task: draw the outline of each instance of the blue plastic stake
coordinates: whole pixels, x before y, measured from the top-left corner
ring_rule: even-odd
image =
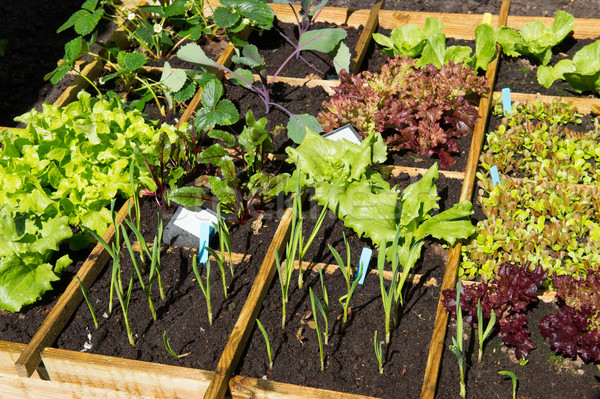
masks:
[[[504,88],[502,89],[503,109],[505,114],[510,113],[512,109],[511,99],[510,88]]]
[[[494,165],[490,168],[490,172],[492,180],[492,183],[495,187],[495,185],[500,183],[500,179],[497,167],[498,166]]]
[[[372,256],[372,249],[366,247],[362,249],[360,258],[358,270],[355,276],[355,280],[358,279],[358,284],[361,285],[363,284],[369,267],[370,260]]]
[[[209,251],[203,249],[209,246],[210,240],[212,236],[213,236],[215,232],[215,228],[211,225],[207,223],[201,223],[200,226],[199,249],[199,257],[200,255],[199,263],[204,264],[208,261]]]

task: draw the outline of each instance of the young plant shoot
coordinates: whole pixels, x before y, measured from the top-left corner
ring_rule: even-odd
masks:
[[[358,284],[358,279],[352,280],[351,259],[351,254],[350,247],[346,238],[345,233],[343,233],[343,236],[346,249],[346,257],[348,263],[344,264],[339,253],[329,244],[328,245],[330,250],[339,266],[340,270],[342,273],[346,282],[347,293],[338,299],[342,305],[343,309],[343,323],[347,323],[349,304],[353,293]]]
[[[378,361],[379,367],[379,373],[383,375],[383,349],[384,341],[378,341],[377,339],[378,335],[378,331],[376,330],[374,334],[374,340],[373,338],[374,348],[375,354]]]
[[[324,319],[325,324],[324,329],[323,335],[324,339],[324,344],[328,346],[329,336],[329,321],[328,323],[329,315],[329,302],[326,287],[324,282],[322,270],[319,265],[319,274],[321,286],[323,294],[323,305],[318,300],[316,304]]]
[[[384,270],[385,263],[387,242],[381,245],[379,250],[377,263],[380,282],[381,295],[385,316],[385,330],[386,334],[385,339],[385,343],[389,345],[391,336],[390,329],[390,324],[392,308],[392,304],[394,297],[394,293],[396,285],[398,269],[398,261],[393,262],[392,269],[393,277],[388,291],[385,287]],[[394,246],[398,246],[395,243]]]
[[[207,312],[209,323],[212,327],[213,317],[211,307],[211,300],[210,277],[210,260],[206,262],[206,267],[205,265],[206,273],[206,282],[203,282],[202,276],[199,272],[197,262],[197,256],[194,254],[192,261],[192,268],[198,283],[205,297],[207,306]],[[201,249],[201,253],[205,249]]]
[[[171,347],[167,336],[167,332],[165,330],[163,333],[163,342],[166,349],[170,355],[177,359],[184,357],[185,357],[191,354],[191,352],[184,353],[179,355],[174,352]]]
[[[481,303],[481,299],[479,297],[477,306],[478,334],[479,347],[478,350],[478,360],[479,364],[482,360],[483,354],[483,348],[485,340],[488,338],[494,327],[496,322],[496,315],[494,310],[492,309],[490,314],[490,318],[488,323],[484,331],[484,319],[482,307]]]
[[[502,370],[498,372],[498,374],[506,376],[510,378],[512,382],[512,399],[516,399],[516,394],[518,386],[518,381],[516,376],[513,372],[504,370]]]
[[[460,303],[460,296],[462,285],[461,281],[459,280],[457,285],[456,312],[456,320],[457,324],[456,331],[456,337],[452,337],[452,343],[449,348],[456,357],[459,365],[460,381],[460,395],[463,399],[466,398],[466,388],[464,376],[464,365],[463,342],[463,324],[462,311]]]
[[[322,340],[318,322],[318,317],[316,311],[316,303],[319,307],[319,309],[324,316],[324,312],[322,306],[319,299],[315,295],[312,290],[312,288],[309,288],[309,292],[310,296],[312,312],[314,319],[315,328],[318,340],[320,355],[321,371],[324,371],[325,367],[324,358],[324,353],[323,342]]]
[[[256,321],[257,325],[263,336],[265,341],[269,363],[269,369],[272,369],[273,364],[272,355],[272,349],[270,341],[267,333],[264,327],[258,318]]]
[[[81,281],[79,277],[77,275],[77,279],[79,283],[80,289],[89,309],[96,329],[98,328],[98,323],[96,315],[91,302],[87,294],[87,291]]]
[[[323,207],[311,234],[306,244],[304,243],[303,228],[302,201],[301,199],[297,202],[298,210],[298,214],[296,230],[298,232],[297,241],[298,249],[297,249],[299,265],[298,268],[298,288],[303,288],[304,280],[303,258],[318,233],[326,215],[328,209],[327,205]],[[296,194],[299,196],[300,192]]]

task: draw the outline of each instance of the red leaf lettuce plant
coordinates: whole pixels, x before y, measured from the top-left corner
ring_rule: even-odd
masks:
[[[419,69],[414,59],[397,57],[388,60],[379,73],[363,72],[358,75],[351,75],[342,70],[339,75],[341,81],[334,94],[324,105],[325,110],[318,114],[318,118],[325,131],[330,131],[349,123],[358,129],[361,136],[366,137],[376,132],[382,133],[389,148],[396,150],[408,150],[439,157],[442,168],[453,165],[455,161],[450,154],[459,152],[458,146],[453,138],[472,133],[473,128],[478,118],[476,107],[469,102],[468,97],[473,94],[481,95],[486,89],[486,79],[475,74],[474,70],[461,63],[450,62],[439,69],[430,64]]]
[[[548,273],[539,264],[532,268],[529,262],[522,265],[515,263],[505,263],[500,266],[496,278],[485,283],[463,284],[460,296],[460,306],[467,322],[473,326],[477,323],[483,323],[485,320],[477,320],[478,301],[481,303],[483,318],[489,320],[491,312],[495,312],[500,335],[504,344],[516,348],[516,358],[521,359],[527,356],[536,346],[530,337],[527,322],[526,313],[530,306],[537,302],[535,295],[538,288],[547,277]],[[449,313],[456,317],[456,289],[442,291],[443,297],[442,304]]]
[[[559,308],[557,314],[545,316],[541,321],[539,327],[542,337],[549,340],[552,350],[573,358],[579,355],[585,362],[600,362],[600,271],[591,269],[585,277],[580,278],[566,275],[561,276],[553,275],[552,280],[553,284],[556,289],[559,302]]]

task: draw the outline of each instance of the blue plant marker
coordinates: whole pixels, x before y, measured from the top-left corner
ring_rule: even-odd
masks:
[[[490,172],[492,180],[492,183],[495,187],[495,185],[500,183],[500,179],[497,167],[498,166],[494,165],[490,168]]]
[[[200,226],[199,249],[199,264],[205,264],[208,260],[209,252],[206,250],[204,248],[209,246],[210,240],[212,236],[215,232],[215,228],[211,225],[207,223],[201,223]]]
[[[355,280],[358,279],[358,284],[361,285],[363,284],[369,267],[370,260],[372,256],[372,249],[366,247],[362,249],[360,258],[358,270],[355,276]]]
[[[503,109],[505,114],[510,113],[512,109],[511,99],[510,88],[504,88],[502,89]]]

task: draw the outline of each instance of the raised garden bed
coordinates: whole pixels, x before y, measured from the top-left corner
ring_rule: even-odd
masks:
[[[267,380],[272,379],[262,363],[264,371],[258,370],[250,379],[245,372],[247,360],[242,362],[240,368],[236,368],[236,363],[240,359],[247,340],[251,339],[248,349],[249,357],[255,348],[265,356],[262,339],[257,331],[252,332],[252,327],[257,316],[263,321],[263,313],[259,313],[262,302],[262,297],[267,296],[264,304],[277,304],[276,292],[278,288],[276,281],[270,291],[275,291],[275,300],[268,289],[275,272],[274,252],[269,252],[266,257],[256,279],[248,301],[241,311],[239,321],[235,326],[218,364],[211,364],[207,369],[216,370],[216,373],[193,370],[186,368],[155,367],[145,363],[130,362],[125,360],[71,352],[58,349],[46,349],[43,355],[45,368],[48,375],[41,369],[44,379],[49,377],[52,381],[40,381],[32,379],[20,380],[17,385],[6,384],[4,385],[18,386],[17,390],[6,388],[7,394],[15,396],[20,389],[38,392],[44,389],[71,392],[81,392],[81,386],[87,394],[100,396],[109,392],[117,396],[133,392],[156,397],[189,396],[197,396],[206,390],[206,397],[220,397],[225,394],[230,377],[236,372],[242,375],[231,379],[229,386],[234,397],[249,397],[254,392],[278,392],[287,397],[301,396],[306,397],[323,397],[334,394],[344,396],[338,393],[326,392],[261,380],[263,373],[267,374]],[[425,373],[425,384],[422,390],[422,397],[432,397],[435,391],[438,369],[434,358],[441,355],[443,347],[448,347],[443,342],[446,325],[437,308],[437,318],[433,312],[440,293],[440,287],[423,287],[412,289],[407,310],[401,317],[400,326],[394,339],[400,339],[402,329],[409,331],[427,331],[426,336],[434,335],[429,353],[429,359],[425,365],[426,343],[416,349],[422,352],[418,362],[411,363],[404,361],[394,363],[399,356],[396,352],[392,354],[390,364],[386,366],[390,373],[387,378],[405,379],[408,383],[411,396],[416,396],[421,390],[421,376]],[[425,248],[422,273],[426,275],[420,281],[424,286],[431,276],[444,288],[451,288],[455,281],[452,270],[452,263],[457,261],[460,249],[452,248],[448,256],[448,264],[446,268],[446,276],[442,279],[440,272],[446,256],[445,252],[437,243]],[[473,144],[462,147],[460,159],[470,159],[450,173],[445,174],[449,179],[457,177],[464,180],[463,189],[459,199],[470,199],[475,178],[474,169],[483,138],[482,133],[476,133]],[[429,166],[428,161],[404,163],[402,157],[397,157],[390,161],[389,169],[403,174],[394,182],[399,182],[403,180],[414,181],[414,177],[424,173],[423,168]],[[341,9],[329,9],[323,12],[322,17],[335,24],[362,25],[366,22],[367,11],[363,10],[347,13]],[[414,14],[408,13],[380,12],[379,24],[390,29],[399,21],[422,21],[428,14]],[[365,285],[363,292],[355,297],[357,309],[353,323],[357,323],[359,313],[377,313],[375,293],[367,294]],[[308,340],[303,348],[303,353],[307,359],[306,368],[316,366],[318,375],[318,363],[309,366],[308,359],[318,362],[318,351],[315,346],[315,331],[305,327],[304,335]],[[15,375],[10,362],[15,362],[15,354],[24,349],[15,344],[6,343],[4,352],[8,364],[2,364],[3,376],[8,381],[18,380],[8,375]],[[459,20],[457,16],[440,14],[450,31],[463,27],[464,21],[472,21],[475,25],[481,21],[481,15],[476,15]],[[356,391],[371,396],[385,396],[385,388],[381,391],[369,390],[371,382],[357,377],[360,381],[345,380],[341,386],[346,386],[352,383],[362,388]],[[108,369],[120,376],[132,375],[132,380],[125,378],[125,382],[119,388],[115,377],[92,379],[94,364],[100,364],[98,373]],[[276,246],[271,242],[271,251],[277,247],[281,253],[286,240],[287,226],[291,213],[288,209],[283,218],[284,222],[276,235],[281,239]],[[441,189],[448,188],[446,198],[452,198],[451,203],[458,201],[456,180],[441,182],[446,179],[440,179]],[[440,389],[444,392],[457,392],[448,386],[444,376],[448,369],[447,362],[448,351],[445,352],[442,375],[443,381]],[[322,258],[325,244],[319,244],[320,250],[306,258],[319,262],[332,263],[331,258]],[[343,252],[339,235],[344,227],[332,227],[323,231],[336,231],[338,236],[328,237],[333,239],[339,252]],[[133,368],[146,370],[153,376],[160,374],[160,378],[140,376],[135,381],[136,373],[129,374],[125,371]],[[294,315],[294,321],[300,323],[302,313],[309,308],[309,302],[297,302],[296,307],[301,315]],[[377,368],[373,352],[369,349],[370,358],[366,355],[358,355],[365,359],[366,368]],[[320,293],[317,274],[311,274],[310,281],[316,284],[316,290]],[[455,32],[455,38],[472,38],[472,29],[470,34]],[[330,301],[335,302],[338,295],[332,287],[330,294]],[[409,320],[415,322],[417,330],[413,330],[406,324]],[[344,391],[344,387],[323,386],[323,388]],[[339,344],[339,352],[343,353],[343,348],[348,345],[345,341]],[[594,104],[594,99],[583,99],[582,104]],[[360,341],[370,343],[364,347],[371,347],[371,340],[363,337]],[[331,367],[338,360],[330,353]],[[291,333],[288,340],[296,344],[296,339]],[[240,96],[240,104],[245,106],[247,102]],[[78,375],[80,367],[82,372],[93,371],[88,374]],[[485,113],[488,105],[484,104],[480,112]],[[282,347],[276,356],[284,357]],[[277,331],[277,322],[269,331]],[[285,86],[284,92],[292,90],[290,86]],[[441,398],[446,394],[437,389]],[[402,352],[404,347],[398,346],[397,351]],[[514,98],[528,98],[516,94]],[[255,260],[255,268],[262,260]],[[274,371],[273,380],[279,380]],[[231,87],[229,91],[234,92],[237,88]],[[492,22],[497,23],[497,18],[493,17]],[[376,277],[369,274],[368,280]],[[452,376],[452,381],[457,381],[456,376]],[[431,324],[435,316],[436,325]],[[183,345],[176,349],[185,350]],[[448,204],[444,203],[443,208],[448,208]],[[166,388],[167,384],[176,389]],[[274,5],[274,9],[284,6]],[[283,14],[279,20],[285,21]],[[332,312],[340,312],[332,307]],[[176,341],[172,341],[173,346],[177,346]],[[305,385],[301,380],[295,382]],[[278,147],[283,149],[283,142]],[[489,374],[481,373],[489,378]],[[532,392],[534,396],[540,392]],[[438,341],[441,334],[442,342]],[[85,308],[80,312],[87,312]],[[420,363],[419,368],[414,365]]]

